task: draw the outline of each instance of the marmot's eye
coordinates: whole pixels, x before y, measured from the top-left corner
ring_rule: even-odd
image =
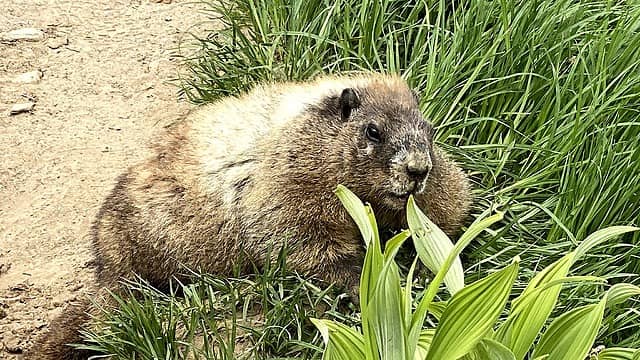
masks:
[[[380,142],[381,140],[380,132],[376,126],[372,124],[369,124],[365,129],[365,134],[368,139],[373,142]]]

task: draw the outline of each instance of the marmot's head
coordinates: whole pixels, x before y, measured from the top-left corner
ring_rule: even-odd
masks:
[[[419,194],[425,191],[430,174],[437,160],[433,151],[433,128],[423,117],[419,109],[416,95],[399,77],[383,76],[360,82],[354,81],[353,86],[340,89],[337,95],[330,96],[317,107],[325,116],[332,119],[331,134],[333,139],[331,146],[338,148],[337,155],[341,157],[340,181],[350,188],[364,200],[391,210],[399,210],[403,209],[410,194]]]

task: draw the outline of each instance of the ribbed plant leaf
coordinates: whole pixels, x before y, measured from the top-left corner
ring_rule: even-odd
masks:
[[[369,304],[373,297],[380,272],[382,271],[384,260],[379,239],[377,225],[371,208],[363,204],[358,197],[345,187],[339,184],[335,192],[338,197],[356,223],[368,247],[366,253],[360,280],[359,295],[361,312],[363,315],[362,320],[362,324],[364,344],[364,349],[367,359],[375,359],[378,355],[378,350],[374,326],[369,320],[368,311]]]
[[[343,205],[358,227],[367,246],[369,246],[372,240],[378,238],[377,226],[375,223],[375,217],[372,225],[372,223],[370,214],[373,212],[369,206],[365,206],[359,198],[343,185],[338,185],[335,191],[335,193]]]
[[[322,336],[326,346],[323,356],[323,360],[365,360],[364,345],[363,336],[355,330],[344,325],[329,320],[317,319],[311,319],[312,323],[317,327]]]
[[[640,350],[636,349],[626,348],[608,348],[610,349],[605,349],[598,354],[597,360],[635,360],[634,356],[640,357]]]
[[[533,278],[520,296],[513,301],[513,306],[507,319],[497,330],[495,339],[503,344],[511,350],[517,360],[522,360],[525,356],[544,325],[556,304],[562,285],[559,284],[543,290],[538,289],[553,281],[565,278],[573,262],[574,253],[570,253],[544,269]],[[536,296],[533,301],[522,302],[526,295]]]
[[[431,344],[435,333],[435,329],[424,329],[420,334],[417,345],[414,355],[414,360],[424,360],[426,357]]]
[[[472,351],[476,345],[492,328],[505,305],[518,272],[518,261],[497,272],[486,277],[464,288],[453,296],[445,310],[438,326],[426,360],[456,359]]]
[[[422,262],[435,274],[439,271],[447,257],[455,246],[445,233],[432,222],[427,217],[418,207],[411,196],[407,205],[407,220],[413,239],[415,249]],[[444,282],[450,294],[454,294],[464,287],[464,271],[459,257],[456,257],[449,270],[444,278]]]
[[[475,359],[480,360],[515,360],[515,356],[507,347],[500,343],[494,340],[488,338],[484,338],[477,344],[474,351],[476,356]]]
[[[598,303],[584,306],[572,310],[555,319],[549,326],[546,332],[542,336],[533,353],[534,358],[539,356],[548,355],[547,360],[583,360],[587,355],[592,347],[602,320],[606,302],[606,297]]]
[[[378,275],[378,279],[373,296],[368,306],[367,311],[363,316],[368,318],[369,323],[374,331],[375,337],[379,351],[379,359],[386,360],[407,359],[407,350],[405,342],[408,331],[405,322],[405,313],[403,307],[403,296],[398,267],[393,258],[385,259],[385,263],[381,271]]]
[[[497,212],[496,214],[486,217],[484,213],[474,221],[460,238],[447,258],[441,268],[427,288],[426,293],[420,301],[412,317],[410,330],[407,345],[410,353],[414,351],[429,307],[433,300],[443,280],[446,273],[455,259],[468,244],[480,233],[495,223],[503,219],[503,213]]]
[[[614,284],[608,291],[607,294],[607,300],[606,307],[610,307],[617,304],[621,303],[625,301],[629,298],[635,296],[640,295],[640,287],[631,284],[625,283]]]

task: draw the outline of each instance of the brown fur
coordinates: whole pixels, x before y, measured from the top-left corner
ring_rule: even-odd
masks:
[[[432,144],[431,129],[421,116],[414,96],[403,80],[394,76],[367,74],[353,77],[325,77],[309,83],[264,85],[238,98],[228,98],[195,111],[185,120],[174,125],[155,146],[156,156],[131,168],[119,178],[115,188],[102,207],[94,226],[94,242],[99,285],[115,289],[117,279],[136,273],[161,289],[181,271],[181,266],[222,275],[230,274],[235,265],[249,270],[249,263],[264,264],[270,245],[282,245],[286,238],[289,247],[288,264],[291,269],[335,283],[353,292],[357,287],[364,249],[358,230],[332,191],[342,183],[373,206],[381,227],[394,229],[405,227],[404,203],[410,191],[432,220],[450,234],[457,231],[467,212],[469,201],[469,189],[466,175],[444,153]],[[76,330],[84,318],[76,316],[68,322],[59,319],[52,327],[52,336],[43,341],[39,355],[60,354],[60,344],[79,341],[73,332],[62,338],[55,335],[59,328]],[[410,160],[421,165],[432,164],[428,177],[409,177],[406,168]],[[375,124],[384,138],[378,143],[364,134],[369,124]]]

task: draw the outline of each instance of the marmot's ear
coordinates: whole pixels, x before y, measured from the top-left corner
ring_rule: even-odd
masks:
[[[351,88],[345,88],[342,92],[340,99],[341,117],[342,121],[346,121],[351,116],[352,110],[358,108],[361,103],[359,98],[355,90]]]

